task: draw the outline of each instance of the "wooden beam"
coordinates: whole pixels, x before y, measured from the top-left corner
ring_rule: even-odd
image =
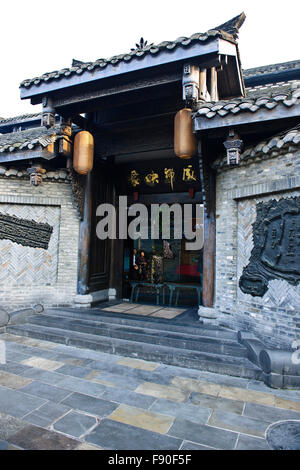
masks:
[[[162,76],[146,77],[138,79],[133,79],[122,84],[119,83],[112,86],[103,85],[100,89],[92,90],[81,90],[68,96],[65,92],[64,96],[56,97],[53,102],[56,109],[66,106],[82,104],[86,102],[101,98],[110,97],[131,92],[136,92],[139,90],[143,90],[150,89],[164,85],[169,85],[176,82],[180,83],[182,76],[180,72],[164,74]]]

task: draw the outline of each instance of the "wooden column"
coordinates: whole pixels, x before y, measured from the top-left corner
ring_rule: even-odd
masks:
[[[199,84],[199,96],[200,100],[205,100],[206,102],[207,86],[207,70],[205,69],[200,69]]]
[[[211,70],[211,87],[210,91],[211,101],[217,101],[219,100],[218,91],[217,76],[217,72],[216,67],[212,67]]]
[[[118,238],[114,240],[110,240],[111,244],[110,272],[109,287],[116,289],[116,294],[117,298],[122,298],[123,267],[124,245],[124,240]],[[119,208],[118,193],[115,185],[113,182],[112,195],[112,203],[116,209],[116,229],[117,235],[119,232]]]
[[[203,258],[203,282],[202,303],[204,307],[213,307],[214,301],[215,269],[215,236],[216,238],[215,230],[216,226],[215,219],[215,174],[210,169],[203,155],[201,141],[198,141],[198,148],[199,166],[204,206],[204,235]]]
[[[83,295],[89,293],[89,259],[90,251],[91,229],[92,207],[92,172],[89,172],[86,177],[85,185],[84,200],[84,206],[83,219],[80,226],[79,251],[79,261],[78,284],[78,294]]]
[[[209,214],[207,214],[205,210],[204,221],[204,237],[203,260],[203,287],[202,302],[205,307],[213,307],[214,303],[215,268],[215,242],[216,234],[215,227],[216,229],[215,216],[215,206],[214,202],[215,198],[215,186],[214,175],[210,174],[209,176],[210,184],[210,190],[212,199],[211,201]]]

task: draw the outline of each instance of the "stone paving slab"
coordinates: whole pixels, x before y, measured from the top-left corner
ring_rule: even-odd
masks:
[[[153,372],[159,365],[158,363],[151,362],[138,359],[128,358],[123,358],[118,361],[117,362],[118,365],[125,366],[132,368],[140,369]]]
[[[180,403],[169,400],[163,399],[158,399],[150,408],[150,410],[159,413],[164,414],[178,418],[187,419],[194,422],[202,424],[206,424],[213,410],[208,407],[204,408],[199,407],[189,403]]]
[[[89,434],[85,437],[86,441],[100,446],[106,449],[119,450],[117,449],[128,450],[179,450],[183,440],[143,429],[133,426],[107,419],[105,419]]]
[[[7,361],[11,361],[17,363],[21,363],[29,358],[29,355],[24,354],[16,351],[11,351],[7,350],[6,353],[6,359]]]
[[[42,427],[46,428],[52,424],[52,423],[60,418],[70,411],[72,409],[68,406],[51,402],[47,402],[39,408],[28,414],[23,417],[23,420],[31,424]]]
[[[260,391],[262,392],[271,394],[277,397],[281,397],[281,398],[297,402],[300,402],[300,392],[296,390],[276,389],[268,387],[267,385],[260,381],[249,381],[247,387],[249,390]]]
[[[51,350],[47,349],[42,349],[44,348],[30,346],[26,344],[16,344],[12,342],[11,341],[8,345],[7,350],[8,351],[18,352],[19,353],[30,356],[36,356],[43,357],[41,358],[52,360],[56,353]]]
[[[183,443],[180,450],[189,450],[194,451],[203,450],[207,451],[208,450],[216,450],[215,448],[198,444],[196,444],[192,442],[187,441]]]
[[[33,356],[21,362],[21,363],[28,366],[38,368],[44,370],[50,371],[54,371],[64,365],[60,362],[47,359],[37,356]]]
[[[121,404],[114,412],[110,414],[108,418],[115,421],[135,426],[139,428],[148,430],[163,434],[167,432],[173,423],[175,418],[166,415],[157,413],[150,411],[145,410],[135,407],[124,404]]]
[[[25,428],[28,424],[23,420],[19,419],[2,412],[0,412],[0,439],[3,441],[7,441],[11,436]]]
[[[27,427],[15,434],[10,438],[10,442],[15,445],[27,450],[72,450],[78,446],[78,441],[70,438],[59,433],[50,431],[33,425],[28,425]]]
[[[142,382],[142,380],[137,379],[128,375],[129,376],[123,375],[119,375],[105,372],[101,372],[98,376],[93,379],[93,381],[97,381],[99,383],[103,383],[104,385],[108,383],[114,386],[116,386],[124,388],[128,390],[134,391]]]
[[[185,391],[190,392],[194,392],[205,393],[211,395],[216,396],[220,393],[222,386],[218,384],[211,384],[203,382],[198,381],[194,379],[178,377],[175,377],[171,382],[171,384]]]
[[[31,367],[21,364],[9,361],[8,361],[4,364],[0,364],[0,370],[7,372],[9,372],[13,374],[22,375],[22,373],[32,369]]]
[[[244,407],[244,402],[236,400],[232,400],[224,398],[221,398],[205,394],[196,393],[192,393],[190,397],[190,401],[193,405],[197,405],[198,407],[206,409],[207,408],[217,410],[228,411],[233,413],[242,414]]]
[[[114,411],[118,406],[118,404],[105,400],[86,395],[81,394],[77,393],[73,393],[73,394],[66,398],[60,403],[70,407],[74,409],[84,411],[98,417],[104,417],[108,415]]]
[[[145,382],[137,387],[136,392],[139,393],[152,396],[159,398],[163,398],[172,400],[178,402],[185,402],[187,399],[189,394],[187,392],[183,391],[178,388],[171,386],[167,386],[150,382]]]
[[[59,362],[61,362],[67,365],[78,366],[83,366],[81,367],[88,366],[93,360],[94,359],[81,358],[77,358],[71,355],[66,354],[62,353],[57,353],[55,352],[53,359]]]
[[[143,395],[138,393],[114,387],[109,387],[101,396],[101,398],[107,400],[121,404],[122,403],[129,405],[138,406],[136,407],[147,409],[156,401],[155,397]]]
[[[257,419],[261,419],[269,423],[273,423],[277,421],[294,419],[295,420],[300,420],[300,412],[292,410],[280,408],[276,408],[252,403],[245,403],[244,415],[250,417]]]
[[[265,439],[261,439],[246,435],[240,434],[238,438],[237,447],[236,445],[236,450],[271,450],[267,443]]]
[[[12,390],[4,387],[0,387],[0,411],[11,415],[15,417],[22,417],[46,403],[46,400],[40,398],[27,395],[16,390]]]
[[[10,335],[4,334],[0,337],[9,345],[7,349],[7,364],[0,364],[0,445],[4,450],[17,449],[54,449],[99,450],[103,449],[198,450],[222,449],[257,450],[269,449],[265,436],[265,430],[270,424],[283,419],[300,419],[300,392],[272,389],[257,381],[221,375],[114,355]]]
[[[70,391],[65,390],[54,386],[37,381],[34,381],[29,384],[24,386],[19,390],[26,394],[35,396],[49,400],[53,402],[60,402],[69,395],[70,395]]]
[[[91,369],[86,367],[67,364],[63,365],[57,369],[56,370],[57,372],[65,375],[69,375],[74,377],[83,378],[87,377],[91,372]]]
[[[254,436],[257,437],[264,437],[266,429],[269,425],[269,423],[260,419],[256,419],[238,415],[235,413],[226,412],[217,410],[213,412],[208,422],[209,425],[215,427]]]
[[[0,386],[2,385],[12,389],[19,389],[32,382],[30,379],[23,377],[17,376],[19,375],[9,373],[4,371],[0,371]]]
[[[55,430],[74,437],[79,437],[85,434],[93,428],[97,423],[96,418],[88,415],[73,411],[71,411],[55,422],[52,427]]]
[[[210,446],[219,449],[224,449],[229,450],[234,449],[238,437],[238,433],[209,426],[196,423],[183,419],[176,419],[173,425],[169,431],[168,435],[178,438],[189,440],[198,444]]]
[[[102,385],[85,380],[79,378],[68,376],[54,372],[45,371],[38,369],[33,369],[28,371],[21,375],[52,385],[58,386],[60,388],[74,392],[85,393],[89,395],[95,396],[99,396],[107,389]]]

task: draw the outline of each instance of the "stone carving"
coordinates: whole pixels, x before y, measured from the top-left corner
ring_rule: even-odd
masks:
[[[18,217],[4,214],[0,214],[0,239],[8,239],[23,246],[29,246],[35,248],[39,248],[48,249],[49,243],[53,229],[49,224],[36,222],[32,220],[23,219]]]
[[[248,265],[244,269],[239,281],[239,287],[245,293],[254,296],[262,297],[267,290],[269,280],[274,279],[280,279],[285,280],[293,285],[297,285],[300,280],[300,197],[295,197],[286,199],[274,200],[257,204],[257,215],[256,220],[253,225],[253,239],[254,245]]]

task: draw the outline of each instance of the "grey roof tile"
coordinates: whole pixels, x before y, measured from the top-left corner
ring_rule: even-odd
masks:
[[[42,148],[43,147],[56,140],[59,134],[59,126],[54,127],[56,128],[47,129],[44,127],[40,127],[21,131],[8,133],[4,134],[0,134],[0,153],[9,153],[13,152],[17,150],[23,150],[32,149],[39,144]]]
[[[37,119],[41,118],[41,113],[31,113],[33,114],[28,114],[11,117],[5,118],[0,118],[0,127],[4,124],[10,124],[19,123],[19,122],[33,119]]]
[[[300,101],[300,81],[296,80],[286,82],[282,82],[277,84],[269,84],[268,86],[249,88],[246,89],[246,98],[236,98],[233,100],[210,103],[199,103],[198,108],[195,114],[198,117],[211,119],[217,116],[225,116],[229,113],[236,115],[246,111],[254,113],[260,109],[263,108],[270,110],[279,105],[283,105],[289,108],[299,103]],[[212,111],[217,111],[213,116]]]
[[[243,70],[243,74],[244,78],[255,77],[259,75],[269,74],[275,72],[279,72],[287,70],[295,69],[300,68],[300,60],[295,60],[295,61],[273,64],[257,67],[252,68],[245,70]]]
[[[242,13],[229,21],[205,33],[196,33],[188,37],[180,37],[173,41],[164,41],[156,45],[151,44],[144,47],[135,49],[129,52],[111,57],[107,59],[102,58],[92,62],[84,62],[73,59],[72,67],[59,70],[43,74],[43,75],[22,81],[20,87],[30,88],[33,85],[37,85],[42,82],[46,82],[51,80],[55,80],[63,76],[68,77],[75,74],[82,74],[85,70],[92,71],[98,68],[104,68],[109,64],[115,65],[121,62],[127,62],[146,55],[154,55],[165,50],[172,50],[178,47],[184,48],[190,46],[192,43],[209,41],[214,38],[218,37],[235,43],[236,41],[238,31],[245,19],[245,14]]]

